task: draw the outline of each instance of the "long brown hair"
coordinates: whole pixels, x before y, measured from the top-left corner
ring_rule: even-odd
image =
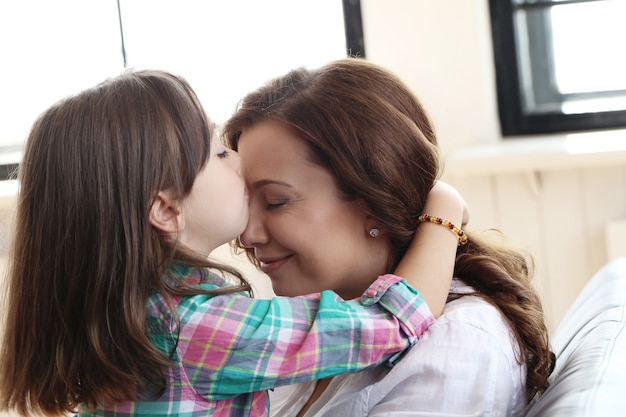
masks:
[[[160,71],[130,71],[81,93],[58,102],[40,116],[32,127],[19,168],[19,191],[15,232],[7,279],[9,284],[4,339],[0,359],[0,409],[15,409],[22,414],[42,412],[49,415],[75,411],[80,405],[92,409],[104,400],[131,400],[144,384],[157,384],[163,388],[170,359],[151,344],[146,331],[146,301],[151,294],[189,294],[199,291],[174,284],[167,276],[168,267],[174,259],[199,267],[216,268],[239,278],[239,285],[232,286],[232,291],[249,290],[248,284],[234,269],[215,264],[177,244],[175,239],[159,233],[149,222],[149,210],[159,190],[166,190],[181,199],[188,195],[198,173],[208,161],[213,127],[190,86],[180,77]]]
[[[387,269],[393,270],[405,252],[417,228],[417,218],[422,212],[428,193],[439,176],[440,161],[435,133],[426,111],[406,85],[389,71],[361,59],[350,58],[333,62],[316,70],[298,69],[271,81],[242,99],[236,112],[223,128],[223,135],[231,148],[236,149],[241,132],[264,120],[278,121],[308,142],[311,159],[331,172],[344,198],[358,201],[385,231],[391,242],[391,255]],[[497,306],[510,322],[521,348],[520,360],[527,364],[527,398],[546,389],[553,362],[540,299],[530,284],[531,262],[521,253],[484,238],[476,238],[470,233],[470,244],[460,250],[457,257],[455,275],[478,290],[479,294]],[[255,262],[253,250],[244,248],[251,260]]]

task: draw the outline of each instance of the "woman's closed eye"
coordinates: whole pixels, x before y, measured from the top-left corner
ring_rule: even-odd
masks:
[[[275,202],[267,202],[266,205],[266,209],[269,210],[274,210],[279,208],[286,204],[287,201],[277,201]]]
[[[222,159],[227,157],[229,153],[229,151],[227,150],[225,150],[219,153],[217,153],[217,156]]]

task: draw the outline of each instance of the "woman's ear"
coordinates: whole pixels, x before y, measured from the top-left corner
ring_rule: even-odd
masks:
[[[177,200],[173,198],[164,191],[159,191],[152,204],[149,215],[149,220],[152,226],[161,231],[170,234],[176,234],[184,228],[184,219],[177,204]]]

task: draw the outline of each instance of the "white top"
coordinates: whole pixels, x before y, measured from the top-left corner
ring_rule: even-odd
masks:
[[[477,296],[466,296],[447,303],[443,313],[404,358],[390,370],[382,367],[367,371],[335,377],[321,396],[306,413],[305,417],[327,417],[396,416],[400,417],[437,416],[487,416],[491,417],[519,415],[526,405],[524,389],[526,370],[524,365],[518,363],[516,352],[517,344],[505,318],[495,307]],[[313,382],[291,386],[281,387],[270,393],[271,402],[270,409],[272,417],[292,417],[298,412],[310,396],[315,386]],[[471,288],[457,280],[453,280],[451,294],[472,292]]]

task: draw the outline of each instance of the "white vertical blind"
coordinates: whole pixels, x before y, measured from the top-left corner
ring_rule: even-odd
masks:
[[[220,125],[229,117],[241,97],[271,78],[299,66],[314,67],[346,55],[342,0],[120,0],[126,54],[128,67],[170,70],[187,78],[198,94],[212,119]],[[0,152],[9,145],[21,145],[38,114],[60,98],[95,84],[123,70],[123,58],[116,0],[22,0],[0,3]]]
[[[61,98],[92,85],[121,70],[123,66],[120,50],[119,28],[117,22],[117,9],[115,1],[58,0],[52,1],[38,0],[0,1],[0,146],[22,144],[34,120],[42,111]]]
[[[342,5],[341,0],[240,0],[216,1],[194,0],[173,1],[165,0],[128,0],[121,2],[129,67],[166,68],[185,76],[195,89],[211,117],[219,124],[229,118],[239,99],[271,78],[299,66],[317,66],[330,60],[347,56],[346,52]]]

